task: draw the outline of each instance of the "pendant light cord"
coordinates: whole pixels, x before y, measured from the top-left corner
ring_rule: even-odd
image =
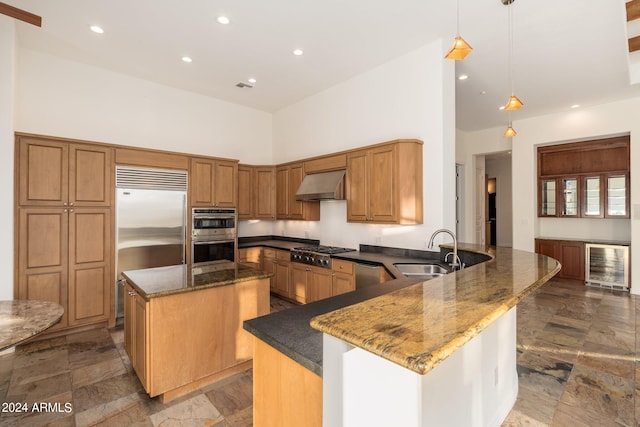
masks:
[[[508,4],[508,30],[509,34],[508,41],[509,75],[510,84],[511,88],[511,95],[514,95],[514,80],[513,76],[514,72],[513,59],[513,28],[512,19],[513,21],[512,12],[512,7],[513,1]]]

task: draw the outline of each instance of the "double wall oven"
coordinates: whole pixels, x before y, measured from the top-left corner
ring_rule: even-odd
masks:
[[[237,215],[235,209],[227,208],[192,208],[191,261],[192,265],[207,262],[225,260],[235,262],[236,258],[237,238]]]

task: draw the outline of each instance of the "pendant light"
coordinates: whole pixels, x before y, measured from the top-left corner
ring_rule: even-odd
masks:
[[[460,35],[459,30],[459,0],[456,3],[457,7],[456,12],[457,24],[456,28],[457,34],[453,44],[447,53],[444,58],[454,60],[461,60],[465,58],[473,49]]]
[[[505,105],[504,110],[513,111],[520,109],[523,105],[522,101],[514,94],[513,71],[513,27],[512,8],[511,4],[516,0],[501,0],[503,4],[508,7],[508,53],[509,73],[509,77],[511,88],[511,95]]]

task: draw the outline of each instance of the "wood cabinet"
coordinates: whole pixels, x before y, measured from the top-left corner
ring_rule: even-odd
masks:
[[[217,160],[205,158],[191,158],[190,165],[189,193],[190,201],[190,206],[197,207],[236,207],[237,203],[238,167],[237,161],[229,160]]]
[[[257,427],[273,426],[282,427],[322,427],[322,393],[323,382],[321,377],[309,370],[258,338],[254,338],[253,381],[253,424]]]
[[[353,262],[336,259],[332,259],[332,295],[337,295],[355,290],[355,270]]]
[[[134,368],[148,394],[153,397],[161,395],[165,402],[196,389],[219,378],[221,373],[250,367],[253,350],[253,337],[243,329],[243,321],[270,313],[268,279],[257,279],[181,293],[144,299],[130,284],[126,284],[125,321],[125,347]]]
[[[18,136],[16,141],[18,145],[17,171],[18,179],[18,197],[20,206],[111,206],[112,202],[111,180],[112,172],[112,148],[73,143],[28,136]]]
[[[18,204],[16,208],[16,278],[14,288],[15,297],[19,299],[35,299],[51,301],[61,304],[65,311],[61,321],[46,333],[93,324],[104,325],[112,322],[111,288],[113,283],[112,237],[113,163],[112,148],[18,134],[16,138],[16,191]]]
[[[124,302],[124,316],[125,320],[124,325],[125,347],[133,368],[145,389],[149,389],[148,374],[147,369],[148,365],[147,360],[147,346],[148,328],[149,324],[148,317],[147,303],[142,296],[137,293],[129,283],[125,283]]]
[[[623,218],[630,218],[629,204],[630,184],[629,178],[630,164],[629,137],[619,137],[607,139],[538,147],[538,217]]]
[[[244,248],[238,249],[238,253],[239,263],[244,264],[256,269],[261,270],[263,265],[262,258],[263,258],[262,253],[263,251],[261,247],[252,247],[248,248]]]
[[[347,154],[346,188],[347,196],[347,222],[387,223],[396,224],[420,224],[423,220],[422,197],[422,144],[418,141],[407,140],[382,144],[365,149],[353,151]]]
[[[304,167],[304,163],[297,163],[295,164],[284,165],[276,167],[276,218],[281,219],[304,220],[311,220],[316,221],[320,219],[320,201],[296,201],[295,194],[305,176]]]
[[[324,268],[293,262],[291,264],[291,283],[293,296],[296,301],[300,303],[308,303],[355,290],[355,276],[353,263],[348,261],[333,259],[331,269]]]
[[[562,279],[567,279],[581,281],[585,281],[585,243],[580,241],[555,240],[551,239],[535,239],[535,249],[536,253],[542,254],[553,258],[559,261],[562,267],[556,277]]]
[[[291,284],[290,259],[290,251],[263,248],[263,270],[272,273],[270,289],[275,293],[286,298],[295,299]]]
[[[275,167],[265,166],[259,166],[239,165],[238,170],[238,219],[242,220],[259,219],[274,220],[276,217],[276,172]]]

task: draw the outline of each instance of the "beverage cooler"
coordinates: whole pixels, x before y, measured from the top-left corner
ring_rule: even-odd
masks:
[[[616,289],[629,290],[629,247],[618,245],[594,244],[589,243],[585,245],[586,250],[585,259],[585,280],[587,285],[593,285]]]

